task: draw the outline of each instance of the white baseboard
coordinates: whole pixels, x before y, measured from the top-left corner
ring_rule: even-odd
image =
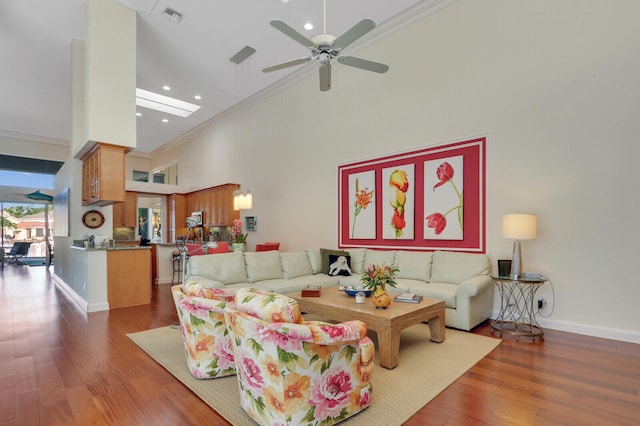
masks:
[[[53,273],[53,279],[57,286],[68,295],[71,300],[81,309],[85,312],[93,312],[109,310],[109,306],[108,303],[104,304],[94,304],[90,305],[89,303],[76,293],[76,291],[72,288],[60,277]]]
[[[553,319],[537,317],[538,322],[543,329],[548,329],[585,335],[601,338],[628,342],[633,343],[640,343],[640,331],[627,329],[620,329],[587,324],[582,324],[568,321],[554,320]],[[496,319],[499,313],[494,311],[492,315],[492,319]]]

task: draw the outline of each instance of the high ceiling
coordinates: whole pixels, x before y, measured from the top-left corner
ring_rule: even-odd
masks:
[[[270,20],[279,18],[309,38],[323,33],[323,0],[153,0],[116,0],[121,4],[137,10],[137,87],[201,105],[201,109],[185,119],[139,107],[142,116],[137,118],[137,151],[147,153],[177,138],[211,118],[266,88],[273,90],[306,73],[317,72],[318,64],[314,62],[270,73],[261,72],[266,66],[309,55],[308,49],[289,38],[269,25]],[[0,135],[34,140],[69,141],[71,137],[71,42],[73,38],[85,40],[85,0],[0,0],[0,51],[2,55],[0,86]],[[445,0],[326,0],[326,17],[327,33],[339,36],[362,18],[372,18],[379,26],[346,49],[345,53],[357,55],[357,49]],[[245,46],[251,46],[257,52],[239,65],[228,60]],[[178,23],[162,14],[168,7],[183,15]],[[385,63],[385,58],[368,55],[366,59]],[[308,21],[315,27],[309,32],[302,27]],[[339,81],[333,81],[333,90],[339,90]],[[165,84],[172,88],[168,93],[162,89]],[[196,94],[202,96],[202,100],[193,100]]]

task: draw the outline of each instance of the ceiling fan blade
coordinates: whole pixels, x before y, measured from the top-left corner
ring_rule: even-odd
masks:
[[[311,49],[316,47],[314,43],[306,37],[298,32],[294,29],[284,22],[279,20],[274,20],[270,21],[271,26],[272,26],[280,31],[284,34],[306,47]]]
[[[303,64],[308,62],[313,58],[309,57],[304,57],[300,58],[281,63],[264,68],[262,71],[266,73],[286,68],[294,66]]]
[[[388,71],[389,67],[388,65],[350,56],[343,57],[338,58],[339,63],[350,66],[374,72],[380,73],[384,73]]]
[[[320,90],[322,91],[326,91],[330,90],[331,86],[331,67],[330,62],[328,62],[320,66],[319,70]]]
[[[362,20],[353,26],[339,37],[334,40],[333,49],[338,51],[343,49],[363,36],[370,31],[376,26],[373,20],[367,18]]]

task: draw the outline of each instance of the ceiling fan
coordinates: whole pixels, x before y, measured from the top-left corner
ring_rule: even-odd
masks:
[[[360,21],[338,37],[326,33],[326,0],[323,0],[323,6],[324,26],[323,33],[309,39],[282,21],[273,19],[270,24],[279,31],[311,50],[311,56],[299,58],[264,68],[262,72],[270,72],[293,66],[304,64],[316,58],[320,64],[319,73],[320,91],[328,91],[331,87],[331,60],[336,59],[341,64],[379,73],[385,73],[390,69],[388,65],[351,56],[340,56],[342,50],[376,27],[374,21],[370,19],[364,19]]]

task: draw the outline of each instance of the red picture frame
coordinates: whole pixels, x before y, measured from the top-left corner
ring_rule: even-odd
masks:
[[[482,253],[486,251],[485,218],[486,176],[485,172],[486,136],[424,148],[338,165],[338,247],[343,248],[364,247],[382,249],[398,249],[431,251],[440,250]],[[455,194],[459,204],[446,211],[443,207],[440,214],[432,211],[437,196],[446,192]],[[444,224],[441,217],[445,217],[446,226],[436,226]],[[448,162],[455,163],[458,167],[451,167]],[[446,236],[450,228],[452,237]],[[440,164],[436,173],[434,166]]]

